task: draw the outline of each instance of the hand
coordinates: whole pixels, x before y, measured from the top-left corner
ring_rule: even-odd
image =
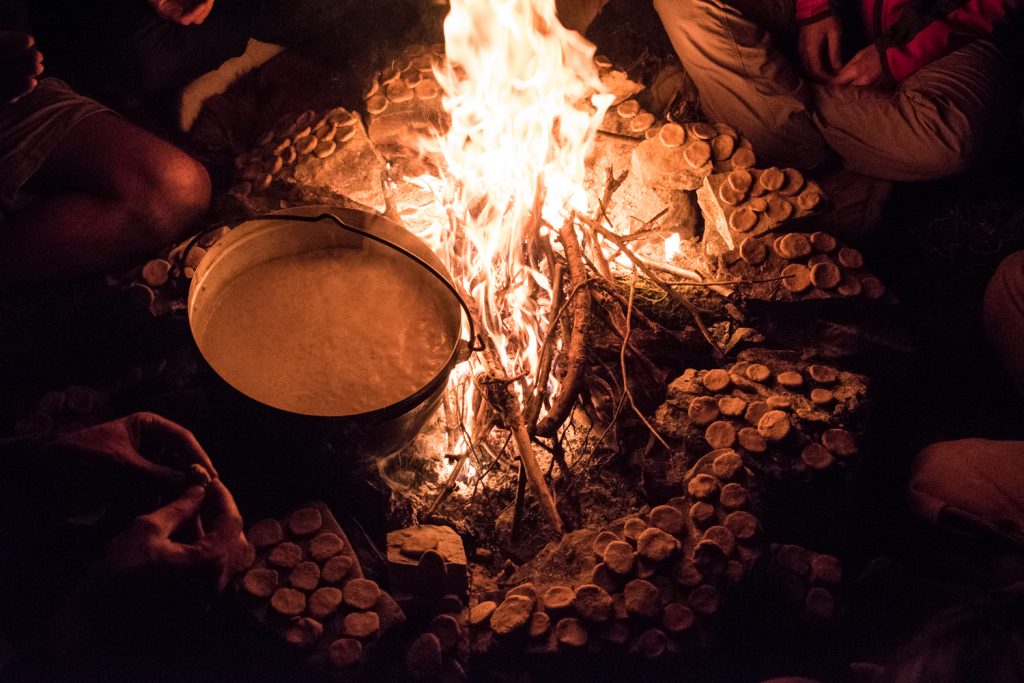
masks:
[[[214,0],[157,0],[147,0],[158,14],[165,19],[181,25],[198,25],[203,23],[212,10]]]
[[[873,45],[869,45],[857,53],[829,82],[833,85],[849,85],[862,87],[883,86],[890,80],[885,73],[878,49]]]
[[[182,496],[163,507],[135,519],[126,530],[113,540],[97,566],[99,576],[108,582],[128,577],[137,578],[161,577],[166,574],[189,577],[200,574],[220,591],[224,589],[232,576],[246,566],[247,542],[243,533],[243,520],[229,491],[219,480],[214,480],[205,489],[201,486],[189,487]],[[196,537],[186,542],[180,535],[195,532]]]
[[[842,25],[836,16],[829,16],[801,27],[798,38],[798,51],[803,65],[808,76],[817,81],[824,82],[843,67],[841,49]]]
[[[173,485],[180,491],[189,481],[187,473],[193,464],[201,465],[213,479],[219,476],[208,455],[192,434],[178,424],[152,413],[137,413],[126,417],[75,432],[56,441],[48,450],[51,455],[86,461],[89,467],[107,466],[119,472],[142,476],[142,478]]]
[[[43,54],[35,48],[35,42],[33,36],[13,31],[0,31],[0,103],[10,103],[16,101],[33,90],[38,84],[37,77],[44,72]]]

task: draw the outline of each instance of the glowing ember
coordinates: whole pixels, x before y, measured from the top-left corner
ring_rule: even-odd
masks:
[[[444,106],[452,121],[449,130],[429,146],[442,158],[445,169],[442,185],[428,183],[443,204],[451,221],[428,236],[474,304],[486,334],[494,341],[499,362],[509,377],[525,376],[531,393],[552,303],[551,260],[544,223],[560,225],[572,210],[586,210],[584,180],[586,155],[612,96],[604,95],[594,60],[594,46],[559,23],[553,0],[453,0],[444,26],[447,63],[436,72],[445,94]],[[471,425],[473,390],[465,372],[453,379],[457,411],[463,424]],[[464,431],[456,444],[449,444],[450,453],[465,449]],[[549,268],[538,267],[543,259]]]

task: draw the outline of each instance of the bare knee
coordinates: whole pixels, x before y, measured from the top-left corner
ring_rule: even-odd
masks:
[[[142,166],[138,171],[139,176],[132,185],[131,203],[140,219],[140,238],[146,248],[158,248],[166,245],[181,237],[209,208],[211,193],[210,179],[204,167],[197,161],[178,149],[165,145],[163,150],[156,154],[147,155]]]
[[[988,283],[984,298],[984,315],[986,326],[991,333],[1003,328],[1005,322],[1024,319],[1024,249],[1011,254],[1002,261]]]

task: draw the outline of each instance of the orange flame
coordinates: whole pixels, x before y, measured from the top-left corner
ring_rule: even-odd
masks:
[[[612,96],[604,94],[594,59],[594,46],[557,21],[554,0],[453,0],[444,26],[447,63],[435,70],[451,122],[449,130],[429,146],[444,159],[443,186],[435,188],[451,220],[449,226],[437,226],[435,246],[474,303],[485,331],[494,341],[506,374],[534,378],[548,321],[552,284],[536,262],[533,250],[537,237],[547,235],[542,223],[559,224],[574,210],[586,210],[587,198],[584,185],[586,157]]]

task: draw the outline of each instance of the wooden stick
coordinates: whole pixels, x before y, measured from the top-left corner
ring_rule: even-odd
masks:
[[[625,329],[623,337],[623,342],[620,348],[620,364],[623,389],[633,410],[650,432],[667,450],[671,450],[670,446],[649,421],[636,404],[629,385],[626,361],[626,351],[631,333],[631,319],[633,311],[633,306],[637,273],[634,267],[633,276],[631,281],[626,312]]]
[[[578,395],[585,369],[586,353],[585,345],[591,318],[591,297],[585,283],[587,278],[576,233],[574,216],[570,216],[559,231],[568,267],[570,283],[575,287],[579,285],[579,289],[573,308],[573,322],[567,352],[567,369],[555,397],[547,414],[538,422],[536,432],[540,436],[553,437],[569,415]]]
[[[512,435],[517,447],[526,477],[534,491],[542,513],[557,533],[563,534],[564,526],[555,504],[553,496],[545,480],[534,451],[512,383],[505,376],[488,348],[483,352],[488,358],[488,365],[499,372],[481,378],[481,383],[488,388],[492,404],[502,417],[506,428]]]
[[[678,292],[653,272],[653,269],[637,256],[620,240],[618,235],[596,222],[591,222],[590,226],[615,244],[641,271],[647,277],[661,288],[675,301],[686,309],[691,314],[695,323],[707,342],[718,355],[723,355],[721,350],[712,338],[703,320],[702,314],[688,298]],[[580,219],[590,221],[585,217]]]
[[[525,409],[525,421],[530,432],[535,433],[537,421],[544,402],[548,395],[547,383],[551,368],[554,355],[549,342],[553,339],[552,331],[557,330],[563,307],[562,301],[563,295],[563,281],[564,269],[559,262],[555,267],[552,289],[551,310],[555,315],[550,319],[547,333],[539,353],[538,369],[532,387],[532,393],[527,398]]]
[[[511,536],[513,540],[518,539],[521,529],[522,520],[525,504],[525,493],[527,477],[525,466],[521,458],[520,460],[515,498],[514,501],[513,516],[511,530]]]

